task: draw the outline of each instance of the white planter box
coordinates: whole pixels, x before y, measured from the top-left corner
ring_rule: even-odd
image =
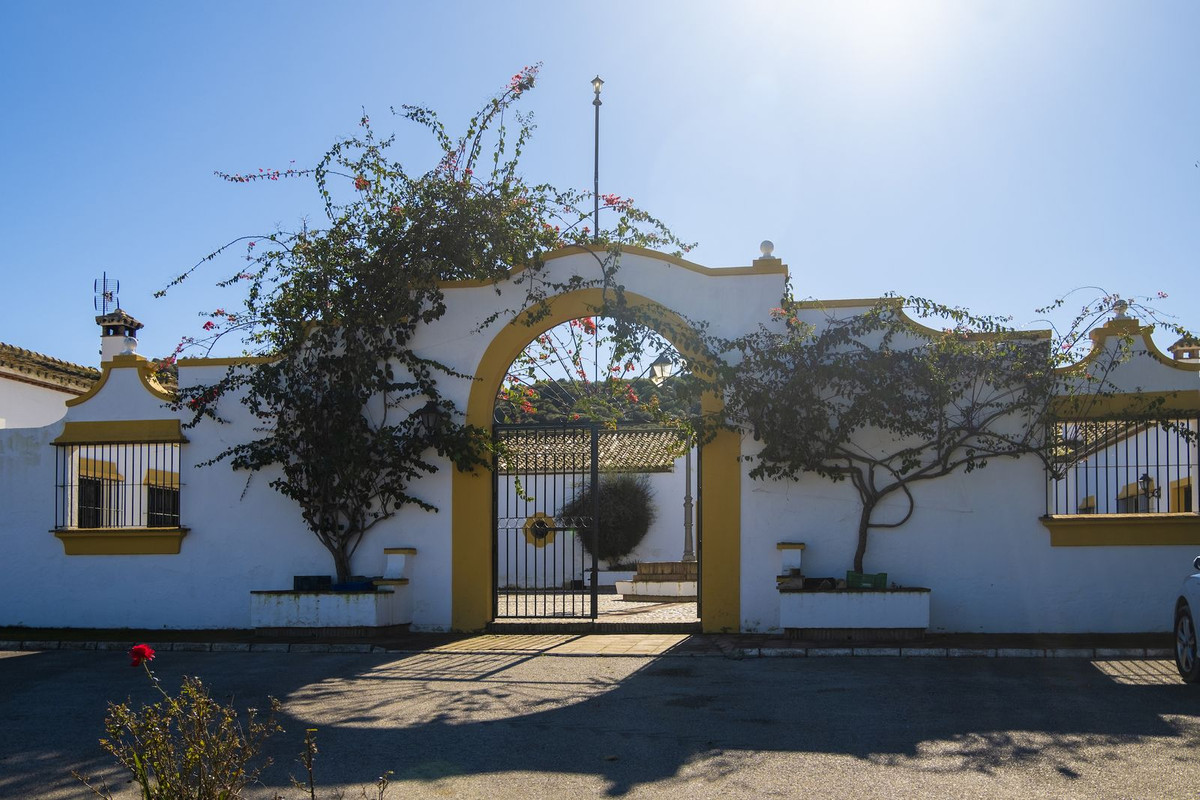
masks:
[[[929,626],[930,589],[910,589],[805,591],[780,593],[780,627],[804,629],[921,629]]]
[[[661,597],[678,598],[692,600],[696,598],[697,590],[697,581],[637,581],[631,580],[629,581],[616,581],[615,586],[617,593],[629,597],[643,596],[656,598]]]
[[[378,591],[336,592],[251,591],[251,625],[256,628],[283,628],[290,627],[313,628],[380,627],[412,623],[411,598],[407,586],[381,587]]]

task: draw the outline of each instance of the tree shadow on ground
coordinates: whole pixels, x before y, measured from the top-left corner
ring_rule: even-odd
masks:
[[[716,786],[781,754],[803,757],[843,756],[866,765],[897,767],[931,777],[1025,769],[1067,784],[1134,758],[1131,748],[1153,738],[1158,755],[1187,761],[1200,741],[1200,694],[1180,683],[1167,662],[1091,662],[1081,659],[728,659],[716,657],[614,658],[535,657],[508,653],[473,655],[435,652],[407,655],[220,653],[165,653],[156,664],[166,683],[174,685],[180,674],[201,674],[217,696],[232,694],[238,706],[265,707],[268,694],[282,699],[285,732],[269,744],[276,763],[263,777],[268,787],[286,787],[306,728],[318,727],[318,779],[323,786],[363,785],[388,770],[405,786],[395,795],[452,792],[460,783],[505,776],[619,796],[643,787],[695,780]],[[57,652],[0,659],[0,683],[11,688],[0,700],[0,796],[51,796],[73,784],[49,773],[52,768],[118,776],[97,744],[107,699],[152,700],[144,679],[115,654]]]

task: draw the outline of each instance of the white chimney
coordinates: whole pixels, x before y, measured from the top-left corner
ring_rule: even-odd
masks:
[[[109,362],[117,355],[135,355],[137,346],[137,332],[144,325],[123,310],[119,308],[111,312],[95,317],[96,322],[102,329],[100,356],[102,363]]]

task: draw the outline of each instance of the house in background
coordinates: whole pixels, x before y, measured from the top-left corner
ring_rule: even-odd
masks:
[[[101,375],[100,369],[75,364],[12,345],[0,343],[0,428],[24,428],[41,427],[56,422],[64,416],[67,410],[66,401],[81,396],[91,389]]]

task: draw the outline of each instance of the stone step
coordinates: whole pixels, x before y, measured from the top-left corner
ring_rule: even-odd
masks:
[[[697,597],[697,582],[693,580],[689,581],[637,580],[632,581],[617,581],[615,585],[617,593],[621,594],[624,601],[636,601],[640,600],[664,602],[677,602],[694,601]]]
[[[633,576],[632,581],[640,583],[643,582],[696,582],[698,576],[693,573],[665,573],[649,575],[639,573]]]
[[[694,561],[689,562],[679,561],[671,561],[667,562],[640,562],[637,566],[637,575],[636,579],[645,576],[655,576],[678,575],[685,576],[685,579],[695,580],[698,574],[698,563]]]

